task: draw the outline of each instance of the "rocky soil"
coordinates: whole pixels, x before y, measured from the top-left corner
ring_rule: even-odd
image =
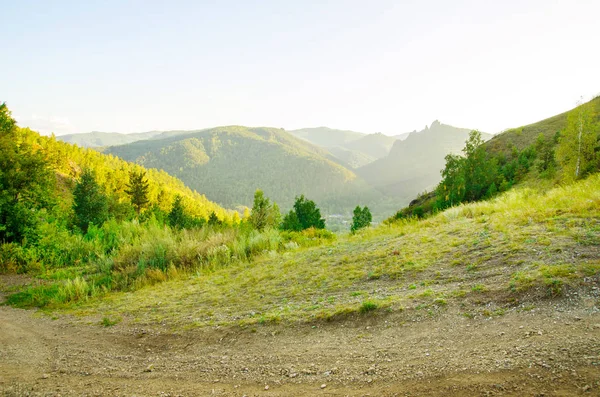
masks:
[[[500,316],[467,318],[456,308],[449,307],[444,313],[432,317],[403,313],[364,315],[340,321],[306,324],[285,324],[238,328],[209,327],[178,332],[168,331],[168,324],[141,327],[126,320],[112,327],[104,327],[64,315],[57,318],[31,310],[0,307],[0,391],[5,396],[342,396],[542,396],[600,395],[600,314],[597,297],[577,297],[545,300],[524,308],[516,308]]]

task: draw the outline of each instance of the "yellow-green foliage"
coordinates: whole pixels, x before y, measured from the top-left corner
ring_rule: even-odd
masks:
[[[208,200],[205,196],[189,189],[179,180],[171,176],[164,171],[155,169],[146,170],[142,166],[127,162],[110,154],[106,155],[92,149],[87,149],[59,141],[54,137],[45,137],[24,127],[21,132],[26,140],[45,152],[51,165],[68,184],[80,175],[83,169],[87,168],[95,170],[97,182],[105,189],[105,193],[116,196],[119,201],[128,203],[129,199],[125,192],[131,171],[146,171],[146,176],[149,183],[148,197],[151,205],[156,205],[166,213],[170,210],[176,195],[181,195],[187,212],[191,215],[207,219],[211,212],[215,212],[220,219],[232,222],[233,213]],[[70,201],[66,200],[62,205],[66,208],[70,208]],[[71,195],[64,191],[63,196],[68,199]]]

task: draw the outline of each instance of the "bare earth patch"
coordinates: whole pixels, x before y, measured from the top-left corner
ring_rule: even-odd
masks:
[[[301,396],[305,395],[350,396],[556,396],[600,394],[600,314],[596,305],[597,295],[541,301],[533,308],[509,311],[504,316],[467,318],[455,307],[433,317],[420,317],[412,313],[370,314],[352,317],[341,321],[247,327],[203,327],[188,331],[168,332],[168,324],[142,328],[125,320],[114,326],[87,325],[66,316],[56,319],[31,311],[0,306],[0,388],[4,396],[66,396],[75,395],[98,396],[162,396]]]

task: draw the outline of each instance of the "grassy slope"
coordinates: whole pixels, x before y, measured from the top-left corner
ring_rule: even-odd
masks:
[[[485,143],[485,146],[495,153],[510,151],[510,147],[513,145],[522,150],[535,143],[539,134],[543,134],[546,139],[551,139],[558,131],[563,130],[566,126],[569,111],[563,113],[532,124],[507,130],[500,134],[495,135],[492,139]],[[591,101],[594,105],[597,113],[600,118],[600,96]]]
[[[600,174],[575,184],[541,193],[528,189],[515,189],[491,201],[458,206],[421,222],[412,221],[365,231],[329,245],[264,257],[254,263],[231,266],[146,288],[135,293],[114,294],[103,301],[90,302],[78,308],[80,314],[130,317],[142,323],[165,322],[176,328],[210,325],[252,324],[273,321],[308,321],[334,318],[377,308],[426,316],[454,307],[468,316],[480,315],[487,316],[500,315],[512,307],[535,304],[535,298],[558,296],[568,289],[582,286],[587,278],[600,273]]]

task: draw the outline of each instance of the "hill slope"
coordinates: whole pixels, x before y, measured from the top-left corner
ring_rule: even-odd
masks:
[[[508,153],[513,146],[520,150],[522,150],[535,143],[539,135],[543,134],[546,140],[551,140],[556,133],[564,129],[567,124],[567,117],[570,110],[535,123],[507,130],[499,134],[497,134],[484,145],[490,152],[494,153],[503,152]],[[596,111],[596,115],[600,115],[600,95],[590,101]]]
[[[95,148],[120,145],[131,143],[143,140],[168,138],[167,137],[186,134],[195,131],[177,130],[171,131],[152,131],[146,132],[125,134],[123,133],[116,133],[100,132],[96,131],[88,133],[70,134],[58,136],[56,138],[61,141],[77,145],[82,147]]]
[[[412,133],[404,140],[396,140],[388,155],[383,158],[356,170],[357,174],[361,176],[369,183],[384,194],[395,197],[406,203],[417,194],[434,187],[441,179],[440,171],[444,168],[445,162],[444,157],[450,153],[459,153],[464,145],[471,129],[457,128],[434,121],[430,127],[416,133]],[[493,135],[482,133],[483,139],[488,139]]]
[[[236,126],[229,126],[189,133],[185,135],[137,142],[121,146],[107,148],[106,152],[151,168],[158,168],[178,177],[193,189],[201,189],[210,199],[229,207],[252,204],[254,191],[258,188],[264,190],[265,194],[284,208],[290,208],[296,195],[305,194],[310,198],[317,201],[326,212],[348,211],[361,201],[371,200],[378,197],[364,182],[327,152],[280,129],[268,128],[251,128]]]
[[[317,127],[288,131],[293,135],[319,146],[327,150],[343,162],[353,168],[358,168],[374,161],[387,155],[393,144],[396,138],[379,133],[371,134],[367,134],[351,131],[331,129],[326,127]]]
[[[149,186],[148,196],[149,194],[150,205],[155,204],[165,211],[169,211],[176,195],[181,195],[185,200],[187,210],[193,215],[207,219],[211,212],[215,212],[220,219],[230,218],[231,212],[210,201],[203,195],[185,186],[183,182],[163,171],[155,170],[147,170],[143,167],[123,160],[110,155],[103,154],[95,150],[83,148],[67,143],[58,141],[54,138],[42,136],[35,132],[28,129],[21,129],[26,139],[32,142],[46,153],[63,184],[71,185],[85,167],[91,169],[96,173],[96,178],[106,191],[115,195],[121,201],[128,201],[125,193],[130,171],[145,171]]]

